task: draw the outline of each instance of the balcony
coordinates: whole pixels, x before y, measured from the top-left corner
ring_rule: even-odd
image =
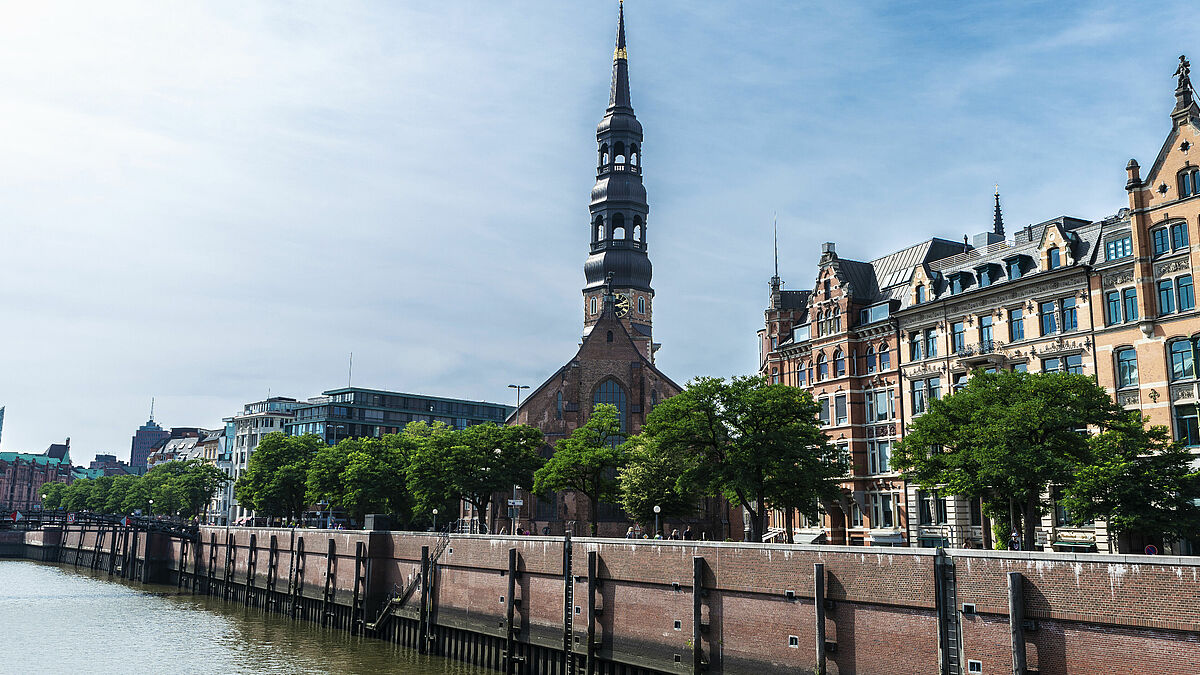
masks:
[[[639,176],[641,172],[641,166],[625,163],[620,164],[613,164],[597,167],[597,178],[609,173],[631,173]]]
[[[632,239],[604,239],[591,244],[591,252],[595,253],[607,250],[623,249],[639,251],[645,250],[645,246],[642,242]]]

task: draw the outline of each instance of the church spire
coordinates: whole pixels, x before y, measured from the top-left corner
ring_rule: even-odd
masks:
[[[998,183],[995,187],[994,199],[995,197],[994,214],[994,233],[1002,237],[1005,235],[1001,209]]]
[[[608,110],[612,111],[617,108],[624,108],[632,110],[628,74],[628,65],[625,30],[623,14],[623,1],[619,6],[618,26],[614,54],[613,71]]]

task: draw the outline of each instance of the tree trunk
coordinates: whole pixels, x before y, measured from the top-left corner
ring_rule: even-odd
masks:
[[[1026,505],[1025,524],[1025,535],[1024,550],[1033,551],[1036,543],[1036,528],[1038,521],[1037,515],[1039,499],[1038,495],[1034,494],[1029,497]]]
[[[476,516],[479,526],[479,530],[482,534],[484,530],[485,521],[488,510],[490,507],[490,497],[479,502],[470,502],[475,508]]]
[[[785,521],[784,525],[786,536],[786,542],[789,544],[794,544],[793,522],[794,512],[794,507],[788,507],[785,511]]]

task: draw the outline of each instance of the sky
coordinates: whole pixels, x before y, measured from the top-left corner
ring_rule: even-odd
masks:
[[[127,460],[132,435],[154,409],[162,425],[216,428],[245,403],[273,395],[306,398],[345,384],[353,352],[353,385],[512,404],[511,382],[536,386],[574,355],[581,334],[589,193],[595,179],[595,128],[607,103],[617,8],[615,1],[6,3],[0,32],[0,389],[6,412],[0,449],[37,452],[70,436],[76,463],[110,451]],[[626,14],[633,106],[642,123],[659,367],[675,380],[754,373],[772,260],[772,220],[778,218],[780,271],[788,289],[812,286],[821,242],[834,241],[841,257],[869,260],[933,235],[956,239],[991,227],[993,184],[999,184],[1008,231],[1065,214],[1098,220],[1126,205],[1124,165],[1132,157],[1149,166],[1169,130],[1177,56],[1198,51],[1170,5],[1106,2],[718,2],[628,0]]]

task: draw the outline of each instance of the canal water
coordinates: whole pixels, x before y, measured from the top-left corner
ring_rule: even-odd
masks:
[[[185,594],[170,586],[145,585],[110,579],[106,572],[92,572],[67,566],[0,559],[0,673],[64,673],[70,675],[97,673],[176,673],[199,674],[244,673],[319,673],[342,674],[373,673],[482,675],[490,671],[435,657],[423,656],[389,642],[350,636],[347,631],[328,629],[218,599]]]

